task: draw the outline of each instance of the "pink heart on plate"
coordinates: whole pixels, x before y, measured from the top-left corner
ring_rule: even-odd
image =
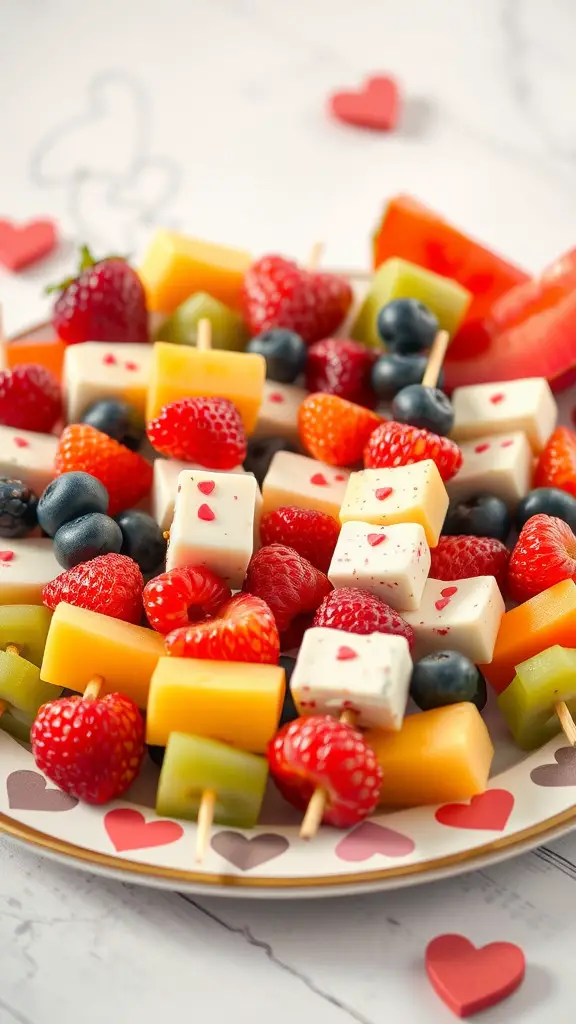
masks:
[[[368,79],[360,90],[338,92],[329,97],[329,109],[333,116],[343,122],[354,126],[383,131],[392,131],[397,124],[399,113],[399,91],[396,83],[390,76],[375,76]]]
[[[183,829],[177,822],[159,819],[148,822],[140,812],[130,808],[120,808],[108,812],[104,818],[104,826],[113,845],[118,852],[155,847],[175,842],[183,836]]]
[[[407,836],[394,830],[370,821],[364,821],[338,843],[335,850],[336,856],[340,859],[347,862],[358,862],[366,860],[378,854],[389,857],[403,857],[413,852],[416,844]]]
[[[454,803],[441,806],[435,813],[436,820],[441,824],[452,827],[466,829],[503,831],[508,821],[514,806],[514,796],[509,791],[502,789],[493,789],[472,798],[469,803]]]
[[[17,225],[7,220],[0,220],[0,263],[12,271],[18,271],[45,257],[57,246],[57,235],[54,223],[49,220],[38,219],[23,225]]]

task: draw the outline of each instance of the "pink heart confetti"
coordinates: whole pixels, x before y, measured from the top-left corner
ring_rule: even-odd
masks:
[[[474,449],[474,453],[480,454],[490,449],[490,444],[488,443],[481,443],[483,444],[478,444]]]
[[[200,492],[206,495],[210,494],[214,491],[215,487],[215,481],[208,480],[206,481],[202,481],[197,484],[197,487]]]
[[[103,364],[111,366],[117,365],[117,360],[113,353],[109,353],[104,356],[103,360]]]
[[[345,645],[341,645],[338,649],[336,656],[336,660],[341,661],[357,659],[358,655],[351,647]]]
[[[202,504],[198,510],[198,519],[208,522],[215,520],[216,516],[212,509],[206,504]]]
[[[12,561],[14,557],[14,552],[10,550],[4,550],[0,552],[0,561],[6,563]]]
[[[504,393],[500,392],[493,394],[490,398],[490,402],[493,404],[500,404],[506,397]]]
[[[285,400],[285,396],[278,392],[274,392],[269,395],[269,401],[275,403],[283,403]]]
[[[25,448],[30,447],[30,442],[26,439],[17,435],[13,440],[15,445],[19,448]]]
[[[382,501],[388,498],[393,492],[393,488],[389,487],[385,487],[383,488],[379,488],[374,491],[377,500]]]
[[[321,473],[315,473],[310,479],[310,483],[317,486],[328,486],[328,482],[325,476]]]
[[[385,534],[372,533],[367,535],[367,541],[370,546],[374,547],[378,546],[382,543],[387,539]]]

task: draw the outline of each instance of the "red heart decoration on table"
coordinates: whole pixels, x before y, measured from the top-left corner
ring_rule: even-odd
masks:
[[[43,258],[51,252],[57,245],[57,235],[55,226],[52,221],[39,219],[23,225],[17,225],[7,220],[0,220],[0,263],[12,271],[18,271]]]
[[[466,937],[455,934],[437,936],[428,945],[425,956],[426,970],[430,981],[437,994],[456,1015],[463,1018],[495,1005],[511,995],[520,986],[525,974],[525,958],[522,950],[516,945],[506,942],[495,942],[477,949]]]
[[[183,829],[177,822],[166,820],[155,820],[148,822],[140,812],[135,810],[126,808],[113,810],[107,813],[104,818],[104,825],[109,837],[117,852],[154,847],[169,844],[175,842],[183,836]]]
[[[362,823],[340,841],[335,848],[335,853],[338,858],[347,862],[360,862],[368,859],[378,854],[390,857],[405,857],[415,849],[415,844],[412,839],[401,833],[373,822],[366,821]]]
[[[397,124],[399,113],[399,92],[396,82],[388,76],[375,76],[368,79],[360,91],[344,91],[333,94],[329,99],[329,108],[332,115],[342,122],[356,126],[383,131],[392,131]]]
[[[514,797],[510,792],[502,789],[493,789],[472,798],[469,803],[452,803],[441,806],[435,813],[435,817],[438,822],[448,826],[457,828],[502,831],[506,826],[514,805]]]

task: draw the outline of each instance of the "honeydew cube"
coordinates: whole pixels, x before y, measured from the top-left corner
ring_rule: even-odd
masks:
[[[4,712],[0,718],[0,729],[12,736],[16,740],[23,743],[30,744],[30,731],[36,716],[19,711],[13,707]]]
[[[561,730],[560,720],[554,709],[556,702],[565,702],[571,714],[576,716],[576,650],[568,649],[555,645],[516,665],[516,674],[512,682],[498,697],[498,704],[517,744],[524,750],[532,750],[544,744]]]
[[[0,651],[0,701],[9,706],[34,717],[42,705],[59,697],[62,691],[61,687],[51,685],[40,678],[40,669],[19,655],[5,651]]]
[[[208,292],[212,297],[240,311],[244,275],[253,260],[247,252],[201,241],[174,231],[159,228],[154,235],[146,253],[139,273],[146,291],[149,309],[170,314],[187,298],[197,292]]]
[[[10,644],[17,646],[20,656],[38,667],[41,665],[52,614],[49,609],[41,605],[0,605],[0,648],[4,649]]]
[[[389,526],[400,523],[417,523],[423,527],[430,548],[437,545],[448,507],[448,494],[434,461],[426,460],[410,465],[385,469],[367,469],[351,474],[340,510],[340,520],[343,524],[352,521],[364,522],[377,526]]]
[[[174,344],[196,345],[198,324],[201,319],[208,319],[211,324],[211,343],[213,348],[237,351],[241,351],[245,348],[249,335],[242,316],[205,292],[199,292],[186,299],[162,325],[157,332],[157,339]]]
[[[310,509],[325,512],[337,520],[350,475],[349,470],[332,467],[303,455],[290,452],[280,451],[274,455],[263,483],[262,491],[263,515],[280,507],[293,505],[305,509]]]
[[[86,342],[79,345],[67,346],[64,363],[64,384],[66,400],[66,412],[68,424],[78,422],[91,405],[100,400],[107,399],[122,400],[134,406],[144,417],[152,357],[152,346],[148,344],[125,343],[113,344],[98,342]]]

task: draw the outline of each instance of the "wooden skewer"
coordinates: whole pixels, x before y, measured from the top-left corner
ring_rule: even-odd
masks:
[[[211,321],[207,318],[201,318],[198,322],[197,330],[196,347],[198,351],[209,351],[212,346],[212,326]]]
[[[84,690],[83,699],[86,700],[96,700],[100,695],[101,690],[104,683],[104,677],[100,675],[95,675],[89,682]]]
[[[212,790],[205,790],[202,795],[197,821],[196,843],[195,860],[197,864],[202,863],[209,844],[213,821],[216,799],[216,793]]]
[[[324,249],[324,243],[318,240],[313,246],[310,252],[308,260],[307,268],[309,272],[313,272],[317,270],[321,261]]]
[[[310,800],[302,822],[299,835],[301,839],[310,840],[316,836],[322,821],[326,807],[327,799],[327,791],[322,787],[317,787]],[[356,725],[357,713],[351,710],[345,710],[340,715],[339,722],[352,726]]]
[[[448,332],[444,330],[439,330],[436,336],[430,351],[426,368],[422,381],[422,386],[427,387],[436,387],[450,339]]]
[[[569,709],[564,701],[559,701],[554,704],[554,708],[567,741],[572,747],[576,746],[576,724],[573,719]]]
[[[15,644],[11,643],[7,644],[5,649],[7,653],[14,655],[19,656],[20,652],[20,648]],[[9,708],[9,704],[4,701],[0,700],[0,719]],[[0,333],[1,331],[1,321],[0,323]],[[1,307],[0,309],[0,318],[1,316]]]

